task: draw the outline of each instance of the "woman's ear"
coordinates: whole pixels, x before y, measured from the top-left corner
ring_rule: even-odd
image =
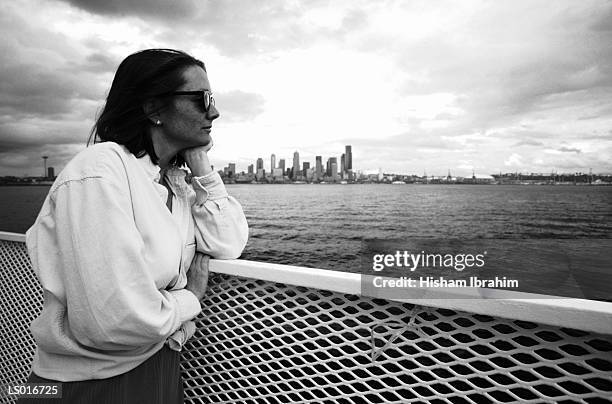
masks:
[[[159,101],[152,99],[148,99],[143,104],[143,110],[145,115],[151,124],[155,126],[161,126],[162,124],[159,113],[160,109]]]

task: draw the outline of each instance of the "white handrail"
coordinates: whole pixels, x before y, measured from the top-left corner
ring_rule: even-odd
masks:
[[[7,241],[21,242],[25,243],[26,239],[25,234],[0,231],[0,240]]]
[[[612,303],[582,299],[559,297],[485,288],[465,288],[457,292],[458,289],[434,288],[421,288],[418,297],[401,299],[387,299],[396,301],[432,307],[443,308],[504,318],[527,321],[612,335]],[[362,295],[362,275],[353,273],[244,260],[210,260],[210,268],[212,272],[312,288],[349,294]],[[19,242],[25,242],[25,235],[16,233],[0,232],[0,240]]]
[[[450,309],[517,320],[521,320],[606,334],[612,334],[612,303],[582,299],[557,297],[520,292],[483,288],[448,289],[444,288],[422,288],[422,297],[392,300],[425,306]],[[313,288],[351,294],[362,295],[362,275],[321,269],[285,265],[243,260],[211,260],[210,268],[213,272]]]

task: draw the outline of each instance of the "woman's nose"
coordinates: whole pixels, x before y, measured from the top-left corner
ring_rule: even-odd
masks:
[[[216,108],[214,104],[211,104],[206,114],[206,118],[211,121],[212,121],[220,116],[219,112]]]

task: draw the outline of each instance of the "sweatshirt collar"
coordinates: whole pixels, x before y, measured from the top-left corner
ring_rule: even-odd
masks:
[[[160,167],[152,162],[150,156],[147,154],[141,158],[137,158],[137,160],[145,172],[145,173],[150,180],[154,182],[159,182],[160,176]]]

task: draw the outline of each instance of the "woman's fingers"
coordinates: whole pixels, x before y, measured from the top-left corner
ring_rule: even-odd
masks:
[[[185,288],[195,294],[200,301],[204,295],[207,287],[209,274],[209,256],[198,252],[197,251],[191,263],[187,276],[187,284]]]

